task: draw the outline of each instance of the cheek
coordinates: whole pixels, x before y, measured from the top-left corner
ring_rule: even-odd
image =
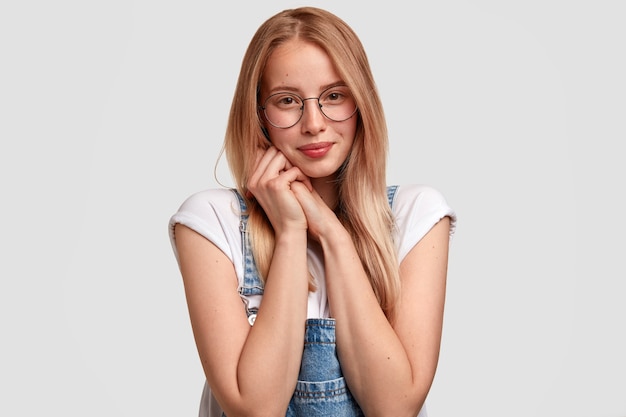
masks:
[[[357,128],[357,121],[355,120],[349,119],[350,123],[346,123],[345,127],[342,132],[343,135],[345,139],[354,142],[356,136]]]
[[[269,136],[269,140],[279,151],[284,151],[286,146],[290,143],[293,143],[293,138],[291,138],[289,133],[287,130],[279,129],[270,126],[267,130]]]

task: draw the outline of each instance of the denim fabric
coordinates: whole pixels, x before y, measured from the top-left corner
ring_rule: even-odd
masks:
[[[335,321],[331,319],[308,319],[306,323],[305,342],[300,372],[294,394],[289,404],[286,417],[322,416],[343,417],[352,417],[363,416],[362,411],[350,393],[343,377],[336,351],[335,338]]]
[[[254,258],[253,257],[250,243],[247,231],[247,225],[248,215],[246,213],[247,208],[243,199],[237,191],[233,190],[238,199],[241,211],[240,222],[240,226],[244,264],[244,275],[243,284],[239,286],[239,293],[244,296],[253,295],[263,295],[263,284],[259,276]]]
[[[336,350],[335,329],[335,320],[331,318],[319,318],[306,320],[305,340],[301,366],[295,391],[290,401],[287,412],[285,417],[311,417],[315,416],[342,417],[358,417],[364,415],[360,408],[350,393],[343,377]],[[240,228],[241,232],[244,263],[244,276],[243,283],[239,288],[240,295],[263,295],[263,284],[259,277],[246,231],[247,223],[246,207],[243,198],[235,191],[242,211]],[[392,205],[397,186],[391,186],[386,189],[390,205]],[[256,311],[245,306],[249,320],[252,325],[256,316]]]

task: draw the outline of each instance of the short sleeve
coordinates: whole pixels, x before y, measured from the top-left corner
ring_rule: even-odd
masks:
[[[430,230],[436,224],[443,218],[447,216],[451,219],[450,237],[454,234],[456,226],[456,213],[448,204],[441,192],[434,188],[426,185],[413,184],[399,186],[394,199],[392,210],[396,224],[394,236],[398,253],[398,258],[401,262],[408,253]]]
[[[213,243],[237,266],[241,258],[241,240],[239,228],[240,211],[235,194],[230,189],[212,189],[195,193],[186,199],[175,214],[169,219],[169,237],[177,261],[178,257],[176,247],[175,224],[181,224],[187,226]]]

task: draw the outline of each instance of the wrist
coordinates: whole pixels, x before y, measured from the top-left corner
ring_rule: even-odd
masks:
[[[338,249],[342,250],[346,248],[346,245],[352,245],[353,243],[351,236],[341,223],[337,221],[337,227],[331,227],[327,228],[325,232],[320,234],[318,237],[318,241],[319,241],[324,251]]]
[[[307,237],[307,229],[300,227],[289,227],[278,230],[275,230],[275,242],[276,246],[281,245],[292,246],[296,246],[299,244],[304,244],[306,247]]]

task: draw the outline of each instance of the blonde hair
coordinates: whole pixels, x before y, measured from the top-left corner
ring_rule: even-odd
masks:
[[[399,267],[392,237],[393,222],[386,191],[386,166],[388,139],[385,117],[365,51],[358,37],[346,23],[331,13],[317,8],[304,7],[280,12],[263,23],[254,35],[244,56],[232,104],[224,142],[224,150],[238,190],[246,200],[249,212],[248,229],[255,259],[261,277],[267,277],[274,246],[274,232],[260,205],[254,199],[246,197],[246,185],[255,163],[256,150],[270,145],[262,132],[263,124],[259,116],[257,98],[263,71],[268,58],[276,48],[289,40],[298,39],[313,43],[321,47],[334,63],[340,76],[352,92],[358,108],[356,137],[350,155],[340,170],[338,180],[338,217],[351,236],[364,268],[381,307],[389,321],[393,320],[395,307],[400,291]]]

